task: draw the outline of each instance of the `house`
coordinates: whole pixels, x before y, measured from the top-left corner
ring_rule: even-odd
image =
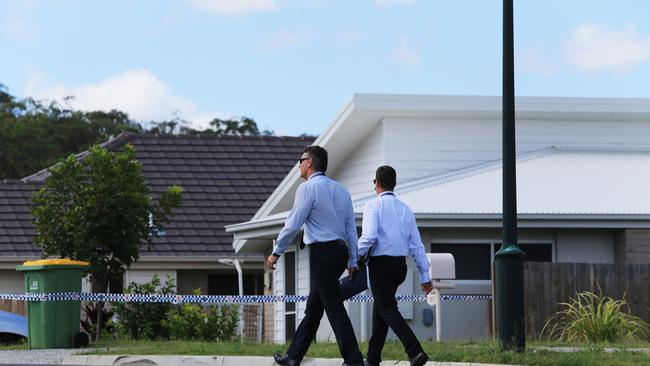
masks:
[[[174,210],[163,233],[153,240],[153,250],[142,249],[140,259],[126,272],[124,283],[149,281],[155,272],[164,279],[167,274],[175,279],[178,294],[188,294],[199,287],[204,294],[238,294],[238,278],[234,267],[220,263],[220,259],[238,258],[242,261],[244,294],[259,294],[263,292],[263,256],[258,253],[234,254],[231,235],[225,232],[224,225],[249,220],[289,171],[304,146],[312,142],[313,138],[260,136],[194,136],[138,134],[123,134],[103,144],[105,148],[116,151],[128,144],[135,146],[137,159],[143,164],[143,173],[153,194],[157,195],[171,185],[179,185],[184,189],[182,206]],[[15,267],[25,261],[39,258],[42,252],[31,244],[34,236],[33,217],[29,210],[31,194],[39,188],[49,174],[46,169],[21,180],[0,182],[0,293],[24,293],[23,275],[15,271]],[[111,291],[121,291],[122,283]],[[77,155],[81,160],[88,152]]]
[[[396,168],[398,176],[396,195],[412,207],[427,252],[448,252],[454,254],[456,266],[455,289],[442,291],[448,294],[491,295],[492,262],[501,242],[501,101],[500,97],[355,94],[315,142],[330,151],[327,174],[345,185],[351,192],[359,230],[363,205],[374,196],[372,181],[376,167],[387,164]],[[650,263],[650,126],[650,99],[518,97],[516,101],[516,119],[519,243],[530,261],[608,263]],[[295,165],[250,221],[227,226],[226,230],[234,235],[234,250],[238,254],[264,252],[268,255],[290,209],[297,186],[302,183]],[[490,300],[450,300],[443,302],[442,336],[446,339],[484,338],[489,335],[492,314]],[[296,246],[279,259],[272,283],[274,294],[307,294],[309,290],[309,247],[300,251]],[[303,317],[305,303],[289,304],[277,303],[274,310],[273,341],[283,343],[292,337],[296,325]],[[423,313],[429,306],[424,303],[401,303],[400,308],[418,337],[431,340],[435,333],[435,325],[423,325]],[[350,302],[347,306],[358,337],[367,341],[370,331],[370,304]],[[397,293],[419,293],[417,270],[410,259],[407,279]],[[324,320],[317,335],[319,339],[334,339],[328,323]]]

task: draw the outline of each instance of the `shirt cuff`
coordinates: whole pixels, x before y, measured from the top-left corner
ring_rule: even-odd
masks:
[[[426,283],[430,281],[431,281],[430,274],[429,276],[429,271],[427,271],[423,273],[420,273],[420,282],[421,284]]]

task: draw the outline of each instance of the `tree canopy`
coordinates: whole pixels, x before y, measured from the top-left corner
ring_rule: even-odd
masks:
[[[35,218],[36,237],[34,243],[43,249],[43,256],[53,255],[91,262],[89,272],[93,283],[104,289],[109,281],[120,278],[125,269],[138,259],[140,245],[145,244],[151,246],[152,240],[168,221],[172,209],[180,205],[182,190],[179,186],[170,186],[155,202],[142,173],[142,164],[135,159],[135,151],[132,146],[127,144],[123,152],[113,152],[97,146],[92,147],[85,159],[79,160],[73,155],[49,169],[50,175],[41,189],[34,194],[32,212]]]
[[[140,245],[146,244],[151,247],[153,239],[169,221],[171,210],[181,204],[182,188],[171,185],[155,202],[142,173],[142,164],[135,159],[135,151],[132,146],[127,144],[123,152],[113,152],[97,146],[91,147],[87,156],[79,161],[74,154],[49,169],[50,174],[42,188],[33,195],[31,211],[35,218],[36,236],[34,240],[35,245],[43,249],[43,257],[54,256],[90,262],[89,272],[94,292],[106,292],[109,283],[121,279],[125,270],[139,258]],[[99,303],[97,314],[97,340],[101,331],[103,303]]]
[[[216,118],[211,121],[209,128],[202,130],[191,129],[187,121],[177,118],[165,121],[151,121],[149,129],[144,128],[140,123],[131,119],[127,113],[117,110],[83,112],[55,102],[45,102],[28,98],[20,99],[10,94],[5,86],[0,83],[0,178],[22,178],[53,165],[70,154],[74,154],[88,149],[90,146],[104,142],[124,132],[168,134],[180,133],[198,135],[274,135],[274,131],[268,130],[260,131],[255,121],[248,117],[225,119]]]

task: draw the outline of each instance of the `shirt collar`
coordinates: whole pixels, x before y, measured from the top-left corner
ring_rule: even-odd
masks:
[[[378,195],[378,197],[387,196],[395,196],[394,192],[390,191],[385,191]]]
[[[315,177],[320,176],[324,176],[325,174],[325,173],[318,171],[320,172],[316,172],[309,176],[308,179],[309,180]]]

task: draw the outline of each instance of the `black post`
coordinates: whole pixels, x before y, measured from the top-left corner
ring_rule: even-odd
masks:
[[[496,303],[497,331],[500,342],[503,349],[523,352],[525,347],[524,291],[523,286],[523,263],[524,253],[517,245],[516,177],[515,118],[514,48],[513,15],[513,0],[503,0],[503,95],[502,100],[503,146],[503,220],[502,243],[501,249],[496,253]]]

